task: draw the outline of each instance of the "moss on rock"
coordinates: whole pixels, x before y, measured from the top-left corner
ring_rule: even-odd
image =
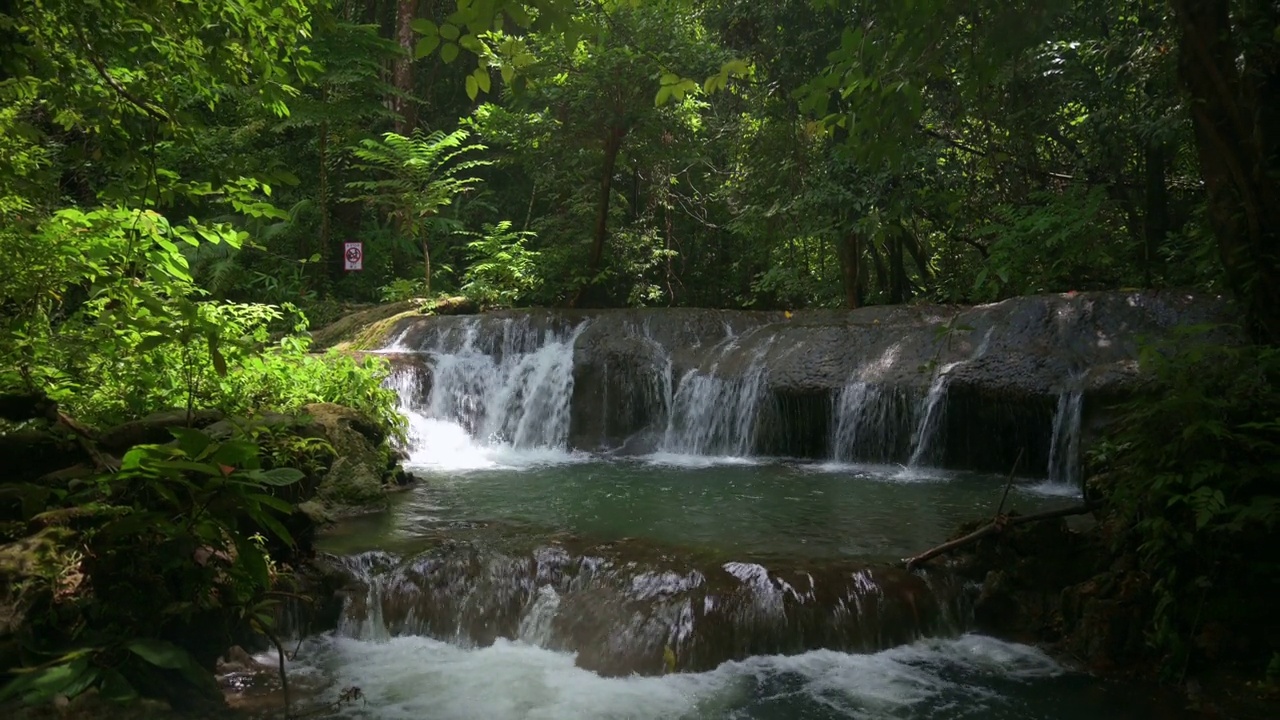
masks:
[[[305,406],[303,410],[332,446],[336,456],[320,480],[317,496],[331,515],[345,515],[384,508],[386,504],[386,485],[394,462],[386,442],[386,434],[370,419],[353,409],[330,403],[318,403]]]

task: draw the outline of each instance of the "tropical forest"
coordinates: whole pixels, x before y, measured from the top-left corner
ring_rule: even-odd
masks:
[[[1100,720],[1280,717],[1280,91],[1280,3],[1240,0],[0,0],[0,717],[316,720]]]

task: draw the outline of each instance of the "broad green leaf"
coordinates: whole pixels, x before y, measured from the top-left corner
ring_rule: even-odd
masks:
[[[160,668],[177,670],[182,668],[189,660],[190,656],[185,650],[167,641],[148,638],[138,638],[125,645],[127,650],[137,655],[150,664]]]
[[[164,335],[149,335],[142,340],[136,347],[136,352],[140,354],[149,353],[171,339]]]
[[[82,674],[83,668],[77,667],[76,663],[55,665],[50,667],[23,673],[0,690],[0,703],[20,696],[27,702],[33,704],[49,701],[61,692],[63,688],[71,686]]]
[[[138,693],[123,675],[117,669],[109,668],[102,672],[102,683],[100,689],[101,696],[110,701],[120,703],[128,703],[138,698]]]
[[[168,429],[178,442],[178,446],[188,458],[197,458],[213,443],[213,439],[206,433],[192,428],[174,427]]]
[[[465,84],[466,92],[469,98],[474,101],[478,94],[478,84],[474,75],[469,75],[466,79]]]
[[[415,59],[421,59],[428,56],[440,46],[440,36],[438,34],[427,36],[417,42],[414,53]]]
[[[260,523],[268,530],[274,534],[287,545],[292,546],[295,542],[291,534],[276,518],[267,513],[262,513],[255,519]]]
[[[446,40],[455,41],[459,38],[460,32],[458,27],[450,23],[447,23],[438,27],[439,35]]]
[[[221,377],[226,377],[228,373],[227,364],[225,358],[219,349],[214,339],[210,337],[209,344],[209,350],[212,363],[216,373]]]
[[[254,477],[265,484],[273,486],[285,486],[293,484],[299,481],[305,477],[305,473],[294,468],[273,468],[275,469],[255,473]]]
[[[410,26],[413,31],[422,35],[428,38],[433,37],[438,37],[440,34],[440,28],[432,20],[424,18],[416,18],[410,22]]]
[[[477,84],[480,90],[486,93],[490,92],[491,86],[491,77],[487,69],[488,68],[477,68],[474,74]]]
[[[443,44],[440,50],[440,56],[442,61],[447,64],[451,63],[456,60],[459,54],[459,46],[452,42],[448,42]]]

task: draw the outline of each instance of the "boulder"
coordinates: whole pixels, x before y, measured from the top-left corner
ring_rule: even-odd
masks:
[[[394,460],[385,444],[386,435],[373,421],[356,410],[331,403],[317,403],[304,406],[303,412],[334,449],[335,458],[320,480],[317,495],[333,515],[344,515],[363,511],[380,509],[385,506],[387,479],[394,466]]]

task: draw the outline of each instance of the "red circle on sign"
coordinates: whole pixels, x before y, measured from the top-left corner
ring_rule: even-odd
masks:
[[[360,262],[362,256],[361,249],[357,247],[349,247],[346,251],[345,255],[348,262],[355,263]]]

